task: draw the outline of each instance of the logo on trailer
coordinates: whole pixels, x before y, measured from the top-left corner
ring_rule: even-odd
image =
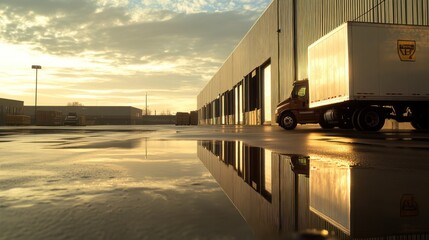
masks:
[[[412,61],[412,62],[416,61],[415,52],[416,54],[416,41],[412,40],[398,40],[397,46],[398,50],[398,54],[401,61]]]
[[[417,202],[416,197],[412,194],[403,194],[400,200],[400,215],[401,217],[405,217],[418,216],[419,214],[419,206]]]

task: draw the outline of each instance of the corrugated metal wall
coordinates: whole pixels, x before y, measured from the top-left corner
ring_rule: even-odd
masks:
[[[216,74],[198,95],[197,104],[198,109],[216,98],[220,94],[224,93],[226,90],[230,90],[248,74],[271,58],[277,58],[277,6],[275,2],[268,7],[268,8],[238,45]],[[272,81],[277,83],[278,61],[273,59],[272,68],[272,72],[277,73],[272,75]],[[275,96],[274,102],[278,101],[277,96]],[[277,89],[276,87],[273,91]]]
[[[278,102],[273,102],[273,105],[275,105],[282,100],[286,99],[290,94],[293,82],[294,82],[295,78],[294,51],[294,43],[295,41],[293,32],[294,20],[294,15],[293,0],[279,0],[278,17],[279,35],[278,44],[279,58],[278,60],[280,68],[278,73],[279,77],[279,81],[271,84],[276,85],[275,92],[272,92],[272,95],[278,95]]]

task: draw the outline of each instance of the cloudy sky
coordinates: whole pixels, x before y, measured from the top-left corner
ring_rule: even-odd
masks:
[[[21,100],[27,105],[34,105],[35,87],[35,72],[30,66],[35,64],[43,66],[38,75],[38,105],[66,105],[71,102],[79,102],[88,106],[132,106],[144,109],[147,92],[149,109],[158,113],[196,110],[196,96],[269,4],[272,0],[0,0],[0,97]]]

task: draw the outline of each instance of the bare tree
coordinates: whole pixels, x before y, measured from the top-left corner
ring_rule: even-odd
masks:
[[[171,111],[169,110],[164,110],[160,112],[160,115],[171,115]]]
[[[83,104],[76,101],[77,102],[70,102],[66,105],[69,106],[85,106]]]

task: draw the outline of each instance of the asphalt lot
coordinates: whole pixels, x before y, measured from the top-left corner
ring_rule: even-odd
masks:
[[[216,239],[220,238],[241,239],[250,239],[254,237],[252,232],[196,155],[198,140],[240,141],[249,145],[263,148],[279,154],[308,156],[315,161],[352,168],[377,170],[377,181],[401,181],[400,177],[392,177],[391,171],[407,172],[404,176],[418,176],[411,182],[404,183],[401,191],[420,192],[429,185],[429,174],[429,132],[418,132],[411,130],[383,130],[377,133],[348,130],[325,130],[309,125],[288,132],[276,126],[98,126],[74,127],[0,127],[0,239],[125,239],[159,239],[195,238]],[[428,217],[427,194],[420,197],[420,217]],[[420,230],[427,230],[427,223],[420,224]]]

